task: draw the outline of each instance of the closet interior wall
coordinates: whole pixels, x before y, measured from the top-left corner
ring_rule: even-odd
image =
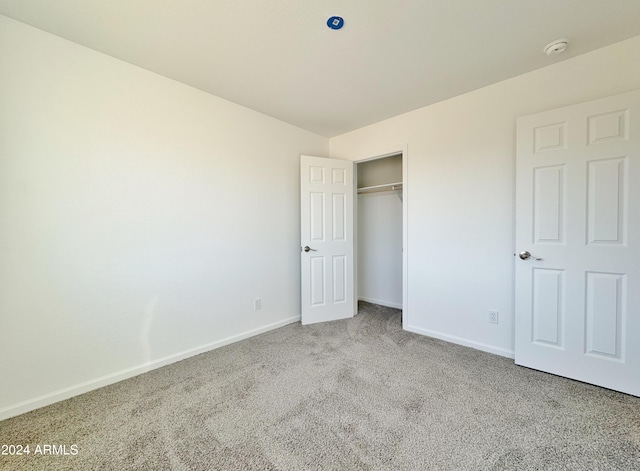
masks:
[[[402,193],[401,186],[390,186],[364,191],[359,191],[357,197],[357,257],[358,299],[390,307],[402,308]],[[357,187],[361,189],[402,182],[402,154],[357,163]]]

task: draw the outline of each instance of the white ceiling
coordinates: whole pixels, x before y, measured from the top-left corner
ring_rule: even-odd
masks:
[[[325,136],[331,137],[561,60],[640,34],[640,0],[231,0],[0,0],[0,13],[78,43]],[[572,40],[568,51],[560,57],[548,58],[542,51],[545,44],[562,36]],[[326,27],[327,19],[335,14],[344,18],[345,27],[337,32]]]

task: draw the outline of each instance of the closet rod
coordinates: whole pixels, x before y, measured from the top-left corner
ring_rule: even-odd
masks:
[[[390,191],[398,190],[402,188],[402,182],[395,182],[397,183],[392,183],[358,188],[357,193],[373,192],[378,191],[385,191],[392,190]]]

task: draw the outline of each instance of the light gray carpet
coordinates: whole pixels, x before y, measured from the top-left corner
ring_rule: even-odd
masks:
[[[308,326],[294,324],[0,423],[0,442],[18,444],[77,444],[77,456],[0,457],[0,469],[201,470],[536,470],[640,470],[640,399],[516,366],[511,360],[402,331],[399,311],[361,302],[360,314],[351,320]]]

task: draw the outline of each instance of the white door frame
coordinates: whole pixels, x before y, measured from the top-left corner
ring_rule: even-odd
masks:
[[[358,261],[357,232],[358,228],[357,181],[357,164],[392,156],[402,154],[402,177],[403,181],[402,198],[402,243],[403,247],[402,256],[402,326],[405,330],[409,323],[408,294],[408,261],[409,257],[408,234],[408,149],[407,144],[403,144],[382,148],[377,148],[357,156],[353,161],[356,166],[354,173],[354,277],[355,302],[354,311],[357,313],[357,304],[359,296],[358,289]]]

